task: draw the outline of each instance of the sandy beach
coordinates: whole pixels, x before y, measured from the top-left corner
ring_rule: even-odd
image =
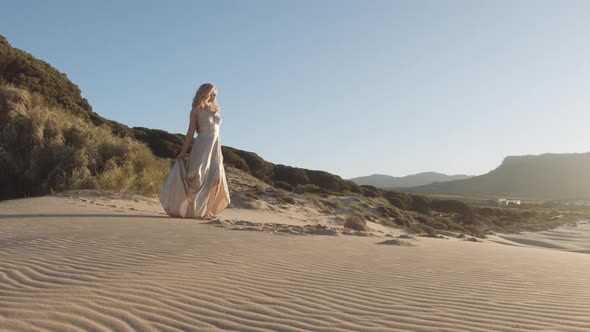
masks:
[[[590,254],[590,221],[583,221],[574,226],[562,226],[551,230],[536,232],[523,232],[520,234],[502,234],[493,238],[496,242],[505,244],[527,246],[546,248],[556,250]]]
[[[589,1],[526,1],[93,1],[5,1],[0,22],[0,332],[208,332],[394,331],[405,332],[590,332],[590,93]]]
[[[571,251],[531,246],[542,234],[499,235],[483,242],[407,237],[400,241],[401,230],[381,231],[369,236],[281,232],[250,227],[255,221],[300,224],[296,219],[277,214],[232,208],[223,212],[218,223],[170,218],[164,215],[156,201],[138,199],[116,200],[73,197],[41,197],[0,202],[0,330],[5,331],[525,331],[590,331],[590,255],[581,252],[586,250],[573,228],[552,230],[549,234],[563,243],[571,239]]]

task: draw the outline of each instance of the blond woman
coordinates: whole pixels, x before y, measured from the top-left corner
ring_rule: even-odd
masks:
[[[193,100],[188,130],[181,150],[177,157],[174,165],[159,194],[160,200],[165,210],[170,216],[188,218],[213,219],[230,203],[230,198],[224,170],[219,131],[221,122],[220,111],[216,101],[217,91],[216,87],[210,83],[205,83],[199,87]],[[190,143],[194,140],[189,153]],[[193,138],[196,131],[197,139]]]

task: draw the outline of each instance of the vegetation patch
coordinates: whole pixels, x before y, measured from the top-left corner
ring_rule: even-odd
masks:
[[[101,189],[123,191],[136,191],[148,194],[153,194],[159,191],[171,167],[170,161],[156,158],[148,147],[129,137],[115,136],[109,128],[95,126],[87,123],[58,107],[46,103],[43,97],[7,84],[1,84],[0,90],[0,181],[4,184],[0,190],[0,199],[40,195],[68,189]]]
[[[367,226],[366,222],[362,217],[355,214],[354,214],[350,216],[345,220],[344,227],[347,228],[354,230],[361,231],[367,231],[369,230]]]

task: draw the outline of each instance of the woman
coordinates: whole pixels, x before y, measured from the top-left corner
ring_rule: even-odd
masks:
[[[172,169],[159,194],[160,200],[165,210],[170,216],[188,218],[212,219],[230,203],[230,198],[225,175],[219,132],[221,122],[220,111],[216,101],[217,89],[212,83],[205,83],[199,87],[193,100],[189,127],[181,150]],[[189,154],[187,152],[195,132],[199,133]]]

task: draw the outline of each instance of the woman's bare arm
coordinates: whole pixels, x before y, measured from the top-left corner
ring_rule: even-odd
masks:
[[[181,151],[177,157],[177,159],[184,159],[189,147],[190,143],[192,140],[194,136],[195,130],[198,134],[198,121],[197,112],[195,111],[191,111],[190,116],[189,129],[188,127],[187,133],[185,137]]]

